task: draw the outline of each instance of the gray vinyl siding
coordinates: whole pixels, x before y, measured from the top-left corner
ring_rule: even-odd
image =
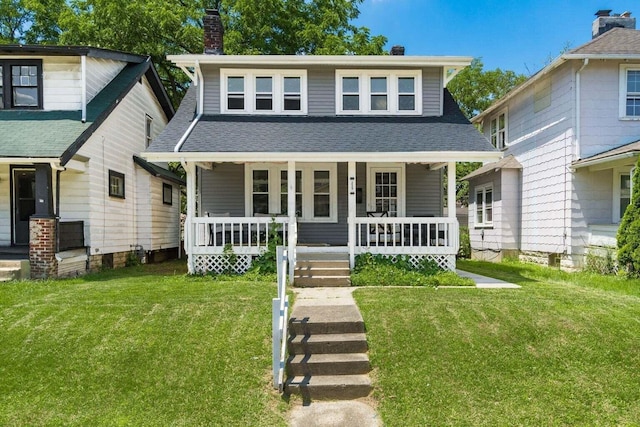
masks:
[[[220,72],[219,68],[207,67],[203,67],[203,75],[205,79],[204,94],[204,110],[205,114],[220,114],[221,110],[220,101]]]
[[[410,164],[406,166],[406,214],[408,217],[417,216],[431,216],[438,217],[442,215],[443,207],[441,193],[442,195],[442,174],[441,170],[431,171],[426,169],[426,165]]]
[[[336,111],[335,100],[335,69],[331,68],[308,69],[308,115],[318,115],[322,116],[335,115]]]
[[[245,217],[244,182],[244,165],[240,164],[227,163],[215,164],[214,170],[202,170],[200,183],[201,199],[202,208],[200,214],[204,216],[204,212],[215,213],[219,214],[228,212],[231,216],[238,217]]]
[[[426,68],[422,69],[422,83],[423,89],[422,96],[423,110],[422,115],[427,116],[441,116],[442,90],[443,85],[442,78],[442,68],[435,68]]]

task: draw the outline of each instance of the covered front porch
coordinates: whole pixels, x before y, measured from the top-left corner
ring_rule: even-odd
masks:
[[[288,248],[291,270],[295,267],[296,254],[306,252],[348,253],[351,268],[358,254],[408,255],[415,264],[426,258],[432,260],[444,269],[453,270],[459,246],[459,228],[454,204],[449,204],[444,211],[445,187],[447,200],[455,200],[455,161],[435,162],[371,161],[263,161],[183,162],[187,175],[187,215],[183,232],[190,273],[234,271],[241,273],[250,267],[253,258],[263,253],[274,239]]]

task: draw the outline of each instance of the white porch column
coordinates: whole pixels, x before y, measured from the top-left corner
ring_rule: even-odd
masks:
[[[289,274],[289,279],[290,283],[293,283],[296,256],[295,255],[295,250],[297,243],[296,203],[296,166],[295,161],[288,161],[287,182],[287,188],[288,218],[289,222],[288,235],[288,252]]]
[[[349,256],[350,268],[353,269],[355,265],[356,226],[355,224],[356,212],[356,163],[353,161],[349,161],[348,164],[348,238]]]
[[[184,226],[184,244],[188,259],[188,273],[194,274],[193,249],[192,244],[194,236],[194,231],[192,225],[192,221],[196,214],[196,165],[192,162],[183,162],[182,164],[186,172],[187,194],[187,202],[186,206],[187,210],[187,214]]]
[[[447,162],[448,188],[448,194],[447,198],[448,202],[448,218],[456,218],[456,162]]]

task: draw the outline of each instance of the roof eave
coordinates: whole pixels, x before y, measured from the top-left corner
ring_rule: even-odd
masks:
[[[464,67],[469,66],[473,58],[466,56],[410,56],[388,55],[221,55],[199,54],[187,54],[185,55],[168,55],[167,58],[177,66],[193,67],[198,63],[202,65],[208,64],[241,66],[266,65],[281,66],[285,65],[294,66],[309,66],[313,65],[358,67],[359,66],[395,66],[418,67],[427,66],[450,67]]]
[[[635,150],[609,156],[596,158],[590,160],[588,159],[575,161],[572,165],[571,168],[575,170],[580,168],[589,167],[606,163],[613,162],[624,159],[634,157],[640,155],[640,150]]]
[[[41,45],[30,45],[10,44],[8,45],[0,45],[0,54],[17,55],[23,56],[28,55],[53,56],[86,56],[135,63],[143,63],[148,57],[148,56],[119,51],[88,46],[63,46]]]

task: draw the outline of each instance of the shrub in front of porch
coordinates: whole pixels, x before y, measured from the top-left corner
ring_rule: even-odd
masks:
[[[617,238],[618,254],[618,262],[621,267],[625,268],[628,276],[632,278],[640,278],[640,175],[639,171],[640,167],[640,157],[636,163],[635,172],[633,175],[631,202],[627,207],[618,230]]]
[[[425,259],[414,265],[408,256],[401,255],[395,256],[374,255],[366,253],[356,257],[355,267],[351,275],[351,283],[355,286],[429,286],[433,287],[444,286],[475,286],[474,282],[468,279],[459,276],[452,272],[444,271],[433,261]]]

